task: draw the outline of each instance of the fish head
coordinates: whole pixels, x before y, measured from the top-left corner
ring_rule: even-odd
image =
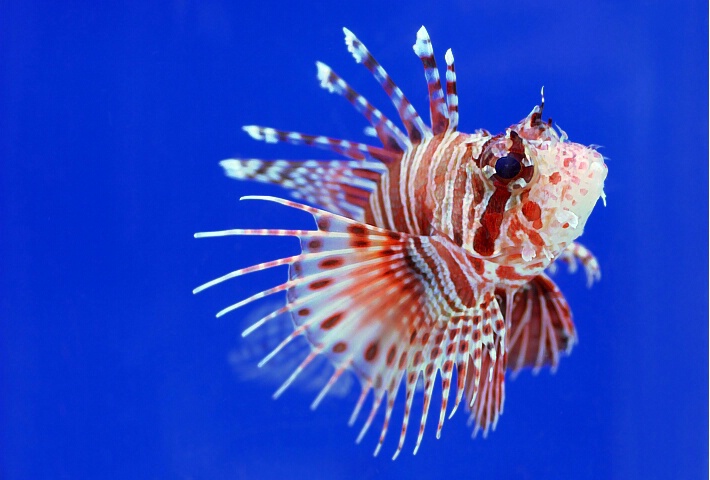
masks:
[[[542,105],[535,107],[527,117],[500,134],[489,138],[471,158],[471,169],[475,170],[478,195],[481,199],[477,221],[469,245],[465,245],[469,250],[493,260],[497,257],[506,262],[517,261],[539,265],[541,258],[545,266],[582,233],[587,220],[599,198],[604,199],[603,185],[608,171],[603,158],[594,148],[567,141],[566,133],[556,131],[551,121],[543,122],[541,118]]]

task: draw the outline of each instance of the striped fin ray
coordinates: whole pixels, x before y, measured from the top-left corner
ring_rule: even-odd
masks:
[[[561,291],[548,276],[542,273],[515,293],[513,304],[509,351],[510,367],[514,373],[525,367],[532,368],[536,374],[543,366],[550,365],[553,371],[557,368],[561,355],[570,353],[577,340],[576,330],[572,320],[570,309]]]
[[[493,293],[480,294],[475,289],[475,269],[468,267],[459,248],[444,237],[421,237],[385,230],[291,201],[270,197],[249,197],[267,200],[310,213],[316,221],[317,230],[249,230],[243,229],[201,233],[197,237],[234,235],[291,236],[300,238],[302,251],[299,255],[267,262],[230,273],[197,288],[197,292],[232,278],[273,267],[289,265],[289,278],[285,283],[254,295],[222,310],[222,314],[278,292],[286,292],[287,304],[265,316],[244,331],[245,337],[287,311],[293,317],[294,329],[260,364],[265,365],[296,338],[304,337],[313,349],[287,379],[274,396],[279,396],[318,355],[328,357],[336,371],[313,403],[316,407],[330,387],[345,370],[352,370],[361,381],[362,392],[351,418],[351,423],[355,421],[368,397],[372,396],[372,403],[358,438],[364,438],[380,408],[385,405],[385,416],[375,453],[379,452],[387,434],[397,393],[403,381],[406,390],[405,411],[395,457],[402,451],[418,379],[423,383],[424,408],[418,430],[415,453],[421,443],[436,379],[440,375],[445,394],[439,411],[438,438],[448,405],[453,368],[467,368],[469,372],[480,372],[485,351],[494,358],[490,350],[496,340],[500,346],[505,332],[498,330],[502,321]],[[465,392],[476,394],[479,375],[468,379],[464,373],[458,386],[455,409]]]
[[[400,153],[389,150],[360,143],[323,136],[310,135],[297,132],[291,132],[279,130],[272,128],[253,125],[243,126],[243,130],[256,140],[261,140],[267,143],[288,143],[296,145],[302,145],[311,146],[332,151],[351,159],[356,160],[363,160],[368,159],[377,160],[387,163],[394,162],[400,158]]]
[[[432,136],[431,130],[425,124],[417,112],[398,86],[394,82],[384,69],[375,59],[362,42],[347,28],[342,28],[345,35],[345,41],[348,49],[358,63],[362,63],[373,75],[380,84],[390,98],[393,104],[397,110],[406,129],[410,140],[412,144],[419,144],[423,139]]]
[[[480,431],[485,439],[490,429],[495,430],[499,418],[503,411],[505,396],[505,376],[507,360],[507,356],[500,342],[497,342],[496,348],[497,354],[495,359],[484,354],[480,371],[481,375],[479,387],[476,392],[471,389],[467,391],[470,412],[468,426],[475,425],[471,436],[475,438]],[[476,374],[469,371],[469,375]]]
[[[482,326],[480,332],[482,336],[483,352],[475,351],[471,361],[464,371],[459,371],[459,375],[464,376],[466,380],[465,394],[469,411],[469,425],[474,424],[473,437],[482,430],[485,437],[492,426],[494,430],[499,417],[502,413],[505,394],[505,375],[507,359],[505,342],[507,335],[506,323],[497,299],[490,293],[484,298],[482,308],[482,316],[474,319],[474,327],[479,321]],[[474,339],[479,335],[479,330],[474,330]]]
[[[399,128],[393,124],[391,120],[385,116],[364,97],[357,92],[328,66],[321,62],[316,62],[321,87],[332,93],[336,93],[346,98],[355,108],[359,112],[371,123],[376,135],[381,141],[385,149],[398,152],[402,152],[411,147],[409,140]]]
[[[385,167],[379,162],[337,160],[327,161],[308,160],[302,161],[275,160],[271,161],[256,159],[228,159],[220,162],[227,176],[241,180],[245,179],[279,185],[289,190],[293,197],[319,206],[332,212],[358,220],[362,219],[367,208],[370,194],[376,187],[380,175],[385,171]]]
[[[429,95],[431,121],[433,134],[437,135],[446,131],[449,125],[449,119],[439,74],[430,38],[426,29],[423,25],[417,33],[416,42],[413,47],[414,50],[421,60],[425,71],[425,77],[427,82]]]
[[[450,48],[445,54],[445,60],[447,65],[446,76],[446,95],[448,108],[449,128],[452,131],[456,131],[458,127],[459,114],[458,109],[458,99],[456,81],[456,76],[454,62],[454,57]]]

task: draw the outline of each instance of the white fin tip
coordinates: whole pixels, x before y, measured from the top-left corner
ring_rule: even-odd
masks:
[[[445,60],[448,65],[449,63],[449,65],[454,63],[454,59],[453,54],[451,49],[449,48],[445,53]]]

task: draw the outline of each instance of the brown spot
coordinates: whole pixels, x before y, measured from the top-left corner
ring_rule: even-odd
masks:
[[[480,330],[475,330],[473,333],[473,334],[472,338],[474,342],[478,342],[479,341],[481,337],[481,333]]]
[[[397,241],[401,239],[401,235],[399,233],[393,232],[388,232],[387,236],[391,239],[393,240],[397,240]]]
[[[406,364],[407,354],[406,350],[404,351],[403,351],[400,357],[398,366],[399,370],[405,369],[404,368]]]
[[[396,252],[391,248],[386,248],[380,251],[379,250],[379,255],[382,256],[389,256],[394,254]]]
[[[323,243],[321,239],[313,239],[308,242],[308,248],[311,250],[316,251],[323,247]]]
[[[464,353],[468,351],[468,342],[464,340],[465,341],[461,341],[459,345],[459,349],[460,353]]]
[[[434,347],[436,348],[433,348],[430,354],[430,360],[432,360],[432,361],[436,359],[440,356],[441,351],[439,347]]]
[[[452,369],[453,364],[451,360],[447,360],[444,364],[442,370],[446,373],[450,372]]]
[[[370,246],[371,242],[369,240],[365,239],[359,239],[355,240],[352,240],[349,245],[355,248],[364,248]]]
[[[415,367],[419,366],[422,362],[422,353],[421,351],[417,351],[415,354],[413,362],[413,364]]]
[[[309,285],[309,288],[313,290],[317,290],[321,289],[329,285],[334,281],[331,279],[321,279],[323,280],[319,280],[315,281]]]
[[[421,343],[422,345],[426,345],[430,337],[430,336],[429,332],[425,332],[421,339]]]
[[[329,330],[336,326],[342,319],[343,315],[342,311],[332,315],[322,322],[320,326],[322,330]]]
[[[396,349],[395,345],[392,345],[389,349],[387,354],[386,361],[388,367],[391,367],[394,361],[396,354]]]
[[[296,262],[291,265],[291,269],[294,277],[300,277],[302,273],[302,266],[300,262]]]
[[[560,182],[561,178],[561,174],[560,176],[559,172],[554,172],[549,178],[550,183],[554,185],[555,185]]]
[[[365,228],[360,225],[349,225],[348,230],[351,234],[361,236],[366,234],[366,232]]]
[[[428,364],[425,371],[425,375],[428,377],[430,377],[432,375],[434,368],[432,364],[430,364],[432,363]]]
[[[500,331],[503,330],[504,326],[504,322],[500,319],[496,321],[495,326],[496,330]]]
[[[375,341],[369,345],[364,354],[364,357],[366,361],[371,362],[376,358],[378,351],[379,345],[377,341]]]
[[[490,325],[491,324],[486,324],[485,326],[484,324],[483,331],[484,335],[488,336],[489,335],[492,333],[492,329]]]
[[[455,344],[451,343],[447,346],[446,354],[449,356],[453,354],[455,350]]]
[[[443,339],[443,333],[439,333],[436,337],[435,341],[434,343],[439,345],[442,343]]]
[[[329,258],[323,260],[319,263],[319,267],[323,269],[328,269],[335,268],[339,267],[344,264],[344,259],[341,257],[335,257]]]
[[[462,333],[464,336],[468,336],[470,334],[471,330],[472,327],[469,325],[467,324],[462,327]]]
[[[415,330],[413,331],[412,332],[410,338],[410,345],[413,345],[416,339],[417,331]]]
[[[326,230],[328,229],[330,225],[330,221],[328,218],[324,217],[320,217],[317,221],[317,225],[320,231],[321,230]]]
[[[297,311],[298,316],[308,316],[310,313],[310,309],[308,308],[302,308]]]
[[[333,346],[332,351],[336,353],[341,353],[347,349],[347,345],[346,343],[341,341],[337,343]]]

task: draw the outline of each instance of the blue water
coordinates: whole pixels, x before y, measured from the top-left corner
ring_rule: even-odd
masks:
[[[134,2],[116,7],[97,2],[2,2],[0,13],[0,479],[482,478],[708,478],[708,30],[707,1],[629,2],[443,2],[212,2]],[[316,151],[252,142],[239,126],[253,123],[362,140],[363,120],[343,100],[318,88],[314,60],[324,60],[387,113],[387,100],[363,67],[355,64],[343,45],[341,26],[348,26],[367,44],[422,113],[427,111],[423,72],[411,48],[419,26],[427,25],[440,65],[447,47],[456,54],[462,130],[500,130],[529,114],[545,85],[546,111],[576,142],[600,144],[608,157],[607,208],[597,205],[582,240],[601,260],[603,280],[588,291],[581,274],[556,276],[574,311],[580,342],[555,375],[523,373],[508,385],[505,412],[492,436],[472,441],[462,411],[446,424],[438,442],[430,422],[417,457],[411,435],[399,460],[391,462],[397,436],[391,433],[379,458],[371,458],[379,428],[374,428],[359,446],[353,443],[359,429],[345,425],[358,393],[326,400],[315,413],[308,408],[316,392],[297,388],[273,402],[270,397],[278,384],[244,379],[234,372],[229,356],[241,346],[246,311],[215,319],[216,311],[285,277],[282,269],[234,281],[193,297],[193,287],[238,267],[298,251],[293,239],[192,239],[195,231],[226,228],[310,226],[309,220],[270,204],[237,202],[245,194],[282,194],[277,188],[226,179],[216,162],[229,156],[327,158]]]

